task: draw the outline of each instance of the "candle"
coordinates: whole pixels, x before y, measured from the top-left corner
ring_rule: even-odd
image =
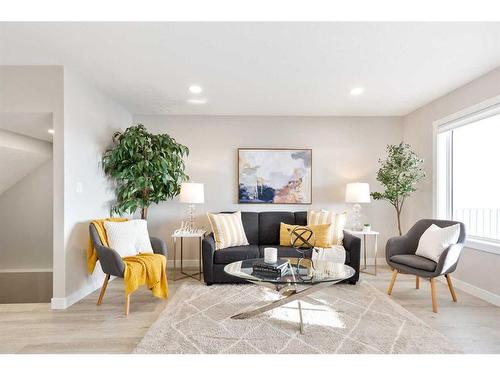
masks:
[[[268,247],[264,249],[264,259],[265,263],[267,263],[272,264],[277,262],[277,248],[274,248]]]

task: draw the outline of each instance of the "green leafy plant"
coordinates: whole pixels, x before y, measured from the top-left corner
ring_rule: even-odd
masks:
[[[397,215],[398,234],[402,236],[401,223],[400,217],[405,200],[412,192],[416,191],[416,185],[425,178],[425,174],[422,168],[423,160],[416,153],[412,151],[410,145],[402,143],[398,145],[387,145],[387,158],[384,160],[378,159],[381,166],[377,174],[377,179],[386,189],[382,192],[374,192],[370,195],[376,200],[385,200],[395,207]]]
[[[112,207],[112,213],[122,214],[127,212],[133,214],[137,209],[141,209],[141,218],[147,219],[148,207],[153,203],[169,200],[179,194],[181,183],[190,179],[185,173],[185,166],[183,158],[189,154],[189,148],[177,142],[167,134],[151,134],[141,123],[128,128],[123,132],[116,132],[113,136],[113,146],[104,153],[102,160],[104,171],[115,183],[116,201]]]

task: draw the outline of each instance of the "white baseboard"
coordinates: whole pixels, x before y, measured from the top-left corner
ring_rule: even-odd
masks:
[[[52,268],[14,268],[10,269],[0,269],[0,273],[51,273],[53,272]]]
[[[95,291],[95,290],[99,289],[102,285],[97,283],[92,284],[87,286],[86,287],[74,292],[70,295],[64,298],[58,297],[53,297],[51,300],[51,309],[55,310],[66,309]],[[113,275],[110,280],[116,279]]]
[[[457,289],[472,295],[496,306],[500,306],[500,295],[498,295],[478,287],[458,279],[452,278],[453,285]],[[438,278],[439,282],[446,283],[445,278]]]
[[[66,298],[62,298],[58,297],[58,298],[53,297],[52,299],[51,297],[51,309],[56,310],[65,309],[67,308],[66,303]]]

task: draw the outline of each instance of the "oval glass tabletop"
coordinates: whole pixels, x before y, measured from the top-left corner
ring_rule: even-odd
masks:
[[[287,261],[286,265],[280,276],[270,276],[254,271],[254,265],[258,265],[264,263],[264,258],[250,259],[231,263],[225,266],[224,270],[227,274],[253,282],[263,282],[279,284],[316,284],[326,282],[342,281],[353,276],[355,272],[353,268],[344,264],[322,260],[301,259],[298,266],[299,258],[280,258]]]

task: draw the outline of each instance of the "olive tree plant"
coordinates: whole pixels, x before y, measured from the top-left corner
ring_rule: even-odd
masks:
[[[141,123],[127,128],[124,132],[117,131],[113,136],[113,145],[104,154],[102,158],[104,173],[114,181],[116,199],[111,211],[118,214],[128,213],[133,214],[137,209],[141,209],[141,218],[147,219],[148,207],[153,203],[169,200],[179,194],[181,183],[188,180],[185,170],[184,157],[189,154],[189,148],[177,142],[167,134],[151,134]]]
[[[377,174],[377,179],[385,189],[383,192],[374,192],[370,195],[376,200],[386,200],[395,208],[397,217],[397,223],[399,235],[402,235],[400,216],[406,199],[412,192],[416,191],[416,185],[425,178],[425,173],[422,168],[423,160],[416,153],[412,151],[410,145],[401,142],[399,145],[387,145],[387,158],[384,160],[379,159],[380,168]]]

